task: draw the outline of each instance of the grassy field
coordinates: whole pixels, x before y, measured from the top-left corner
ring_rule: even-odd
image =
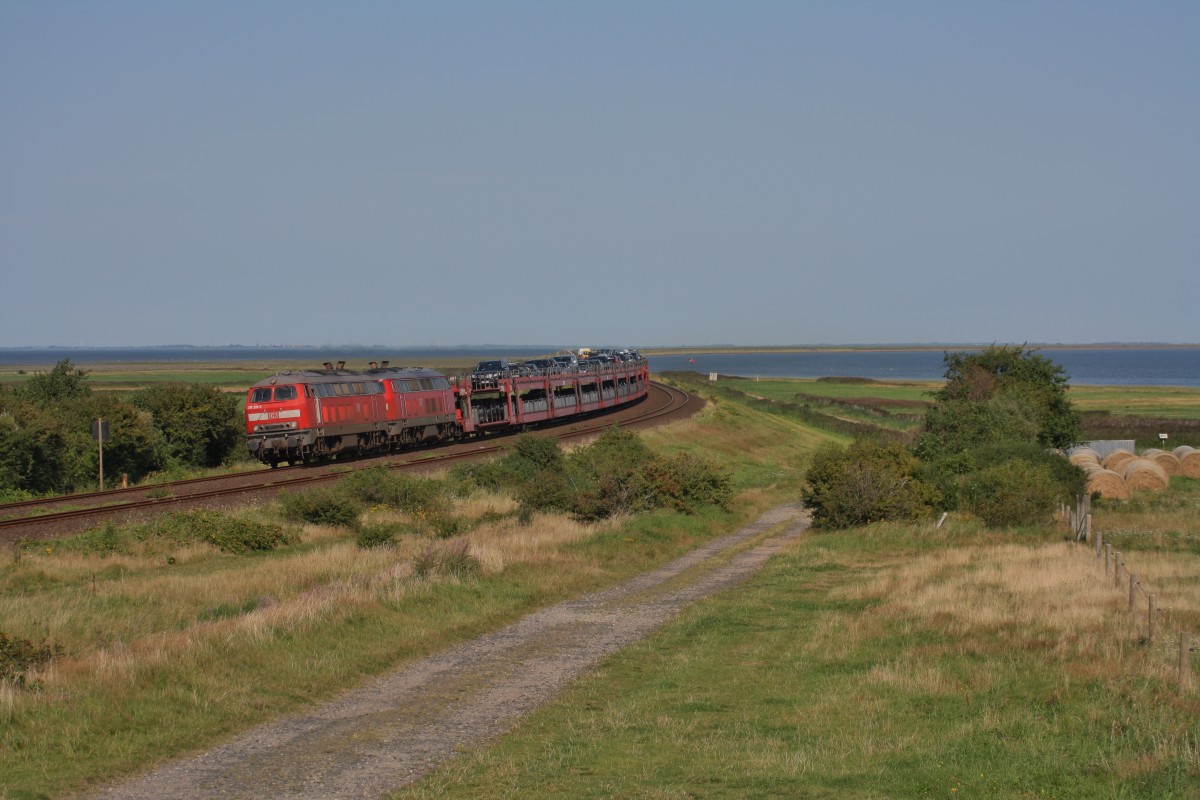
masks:
[[[459,760],[397,797],[1106,797],[1200,797],[1200,693],[1176,694],[1170,635],[1148,644],[1125,610],[1128,595],[1103,576],[1087,549],[1066,542],[1062,529],[990,532],[969,519],[952,517],[945,526],[887,526],[806,536],[747,586],[694,607],[661,633],[618,656],[490,748]],[[726,464],[735,476],[736,510],[693,517],[663,513],[588,526],[547,514],[520,525],[512,499],[480,492],[458,501],[452,513],[467,522],[467,540],[483,566],[475,577],[415,573],[413,564],[432,540],[408,537],[393,548],[360,550],[346,529],[291,525],[294,542],[268,553],[235,556],[203,543],[176,544],[105,535],[26,548],[0,566],[0,631],[64,649],[30,691],[0,681],[0,799],[58,796],[100,779],[126,774],[340,691],[392,666],[503,625],[536,608],[642,572],[751,519],[762,509],[797,498],[810,452],[838,436],[722,397],[712,397],[700,416],[643,434],[656,451],[697,452]],[[1200,481],[1176,478],[1169,493],[1095,507],[1095,527],[1117,545],[1168,613],[1166,624],[1200,636]],[[791,401],[797,393],[906,402],[923,398],[921,384],[748,381],[744,392]],[[270,503],[244,512],[252,520],[280,523],[279,508]],[[397,512],[373,510],[370,522],[395,521]],[[1173,392],[1144,392],[1174,404]]]
[[[952,520],[942,528],[889,526],[808,536],[745,587],[694,607],[663,632],[618,655],[494,746],[456,761],[394,799],[558,797],[587,798],[957,798],[1195,798],[1200,789],[1200,691],[1176,694],[1177,629],[1200,631],[1200,480],[1178,486],[1163,514],[1147,499],[1136,512],[1141,540],[1164,547],[1127,553],[1130,566],[1174,608],[1170,632],[1151,644],[1126,611],[1127,594],[1103,574],[1089,548],[1066,542],[1061,530],[990,532],[967,520]],[[1099,507],[1097,527],[1117,535],[1131,523],[1123,510]]]
[[[36,692],[0,682],[0,798],[55,796],[90,782],[135,771],[162,758],[212,742],[233,731],[334,694],[396,664],[498,627],[536,608],[609,584],[664,562],[746,522],[762,509],[795,498],[808,452],[830,437],[788,422],[717,403],[692,419],[652,431],[646,440],[667,452],[684,449],[720,460],[731,468],[737,493],[736,511],[692,516],[662,513],[586,526],[558,516],[539,515],[523,526],[510,498],[477,493],[456,503],[452,513],[470,529],[465,538],[482,567],[475,577],[417,573],[413,562],[437,539],[407,537],[391,548],[360,550],[348,529],[290,524],[295,541],[268,553],[235,556],[205,544],[100,530],[81,538],[28,546],[0,567],[0,616],[5,634],[34,642],[47,640],[64,651],[42,674]],[[280,522],[279,509],[272,504],[244,512],[251,521]],[[375,510],[368,523],[404,522],[404,514]]]

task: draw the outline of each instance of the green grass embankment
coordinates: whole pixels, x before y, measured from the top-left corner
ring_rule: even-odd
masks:
[[[349,529],[285,523],[274,503],[244,512],[250,520],[287,527],[293,542],[267,552],[237,556],[185,535],[151,538],[101,531],[79,539],[26,546],[0,567],[0,630],[34,645],[46,641],[63,650],[45,669],[30,671],[26,689],[0,682],[0,797],[56,796],[88,784],[138,772],[163,759],[212,744],[227,734],[336,694],[398,664],[497,628],[535,609],[612,584],[663,563],[752,519],[760,510],[796,498],[808,453],[829,437],[789,421],[717,401],[696,417],[646,433],[650,445],[668,453],[684,449],[721,461],[731,470],[737,498],[732,511],[695,515],[658,513],[586,526],[556,515],[537,514],[524,526],[511,498],[483,494],[461,499],[452,512],[468,522],[467,538],[482,566],[475,577],[415,573],[413,565],[434,539],[407,536],[393,547],[359,550]],[[371,524],[389,523],[391,511],[368,510]]]
[[[619,654],[492,747],[448,765],[420,785],[393,795],[394,800],[441,798],[792,798],[798,797],[1195,798],[1200,781],[1200,691],[1177,695],[1173,631],[1149,643],[1126,611],[1127,593],[1104,576],[1089,549],[1066,541],[1061,530],[987,531],[971,520],[953,519],[944,526],[887,526],[809,535],[745,586],[693,607],[660,633]],[[1177,609],[1172,624],[1200,632],[1200,481],[1189,481],[1161,515],[1153,497],[1136,509],[1145,540],[1154,529],[1165,552],[1131,551],[1127,563]],[[1121,507],[1097,504],[1097,527],[1130,525]]]

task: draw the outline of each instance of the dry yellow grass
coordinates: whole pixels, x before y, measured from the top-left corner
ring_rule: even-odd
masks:
[[[841,659],[863,641],[871,641],[883,625],[906,630],[937,630],[953,638],[954,643],[939,646],[992,657],[1013,650],[1040,652],[1064,663],[1064,679],[1123,675],[1134,671],[1173,684],[1176,665],[1167,648],[1165,630],[1192,629],[1200,618],[1200,584],[1195,583],[1196,559],[1168,553],[1134,553],[1127,559],[1146,591],[1154,589],[1159,606],[1168,610],[1160,621],[1158,651],[1129,646],[1147,632],[1145,596],[1139,595],[1137,614],[1129,615],[1127,582],[1118,587],[1089,548],[1064,541],[1056,544],[977,546],[932,551],[878,570],[873,579],[847,586],[835,593],[838,599],[878,603],[868,614],[828,614],[808,645],[813,657]],[[963,676],[948,676],[929,664],[937,654],[916,650],[875,666],[867,676],[873,682],[936,695],[963,691]],[[986,667],[968,677],[975,692],[988,684]]]
[[[472,532],[468,538],[470,553],[479,559],[485,571],[498,572],[510,563],[521,562],[551,565],[564,562],[568,557],[563,554],[562,545],[583,539],[594,534],[597,530],[606,529],[615,523],[611,522],[600,525],[584,525],[562,515],[535,514],[529,524],[523,525],[511,518],[481,526]]]
[[[415,576],[412,562],[428,547],[448,547],[454,543],[405,536],[390,546],[362,550],[343,530],[306,524],[293,533],[309,547],[268,559],[228,558],[207,544],[188,544],[171,551],[175,565],[165,569],[163,553],[101,555],[60,551],[50,546],[26,552],[23,565],[59,590],[0,594],[0,619],[23,621],[23,626],[8,632],[37,639],[47,630],[71,655],[58,658],[38,677],[51,694],[83,681],[114,687],[136,683],[138,676],[170,664],[200,662],[239,640],[259,644],[286,633],[331,622],[381,602],[394,603],[429,591],[433,582],[456,579],[439,573]],[[481,491],[456,503],[453,515],[476,523],[464,540],[485,573],[496,573],[514,564],[540,564],[567,573],[578,567],[562,547],[615,526],[619,520],[586,526],[561,515],[538,514],[525,526],[509,515],[517,506],[510,498]],[[367,523],[412,522],[403,513],[377,509],[365,513]],[[0,695],[0,710],[31,699],[9,688]],[[114,605],[124,609],[119,615],[108,612]]]

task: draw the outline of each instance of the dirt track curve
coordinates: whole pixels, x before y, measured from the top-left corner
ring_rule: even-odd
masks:
[[[799,506],[782,506],[764,514],[755,523],[710,543],[658,569],[632,579],[616,587],[538,611],[501,630],[400,668],[313,710],[259,726],[208,752],[169,763],[142,777],[101,789],[88,797],[122,800],[137,798],[377,798],[414,781],[457,754],[513,727],[522,715],[549,701],[564,685],[603,658],[640,639],[678,614],[687,605],[743,582],[808,527],[807,517]]]

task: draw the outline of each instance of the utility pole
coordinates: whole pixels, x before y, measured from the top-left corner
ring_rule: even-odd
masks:
[[[98,447],[99,481],[99,487],[100,491],[104,491],[103,454],[103,441],[109,438],[109,423],[101,418],[98,418],[92,425],[92,436],[97,441]]]

